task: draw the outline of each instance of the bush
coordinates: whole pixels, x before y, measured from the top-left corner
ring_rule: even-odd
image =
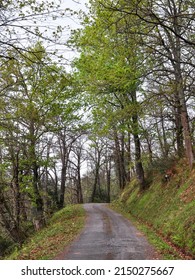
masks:
[[[96,193],[94,198],[94,202],[99,203],[107,203],[109,200],[107,192],[103,189],[102,189],[97,193]]]
[[[10,248],[13,246],[13,242],[9,240],[4,238],[5,237],[0,236],[0,258],[2,258],[6,253],[9,249]]]
[[[169,169],[173,169],[177,162],[177,159],[174,157],[164,157],[162,158],[158,158],[153,161],[151,165],[147,168],[146,173],[147,173],[151,174],[152,170],[155,174],[155,172],[158,172],[162,174],[166,174],[164,173]]]

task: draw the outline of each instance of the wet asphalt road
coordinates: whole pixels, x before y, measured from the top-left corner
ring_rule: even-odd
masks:
[[[108,208],[103,204],[85,204],[84,207],[87,213],[88,218],[84,229],[81,234],[73,244],[60,255],[57,259],[82,260],[134,260],[155,259],[159,258],[153,247],[149,244],[144,236],[126,219],[121,215]]]

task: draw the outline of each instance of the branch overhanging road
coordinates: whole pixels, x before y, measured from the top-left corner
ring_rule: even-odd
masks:
[[[56,257],[56,259],[81,260],[131,260],[158,259],[159,255],[155,250],[148,242],[144,235],[133,226],[132,223],[121,215],[110,209],[104,204],[84,204],[84,207],[87,213],[87,221],[83,231],[77,239],[63,252]]]

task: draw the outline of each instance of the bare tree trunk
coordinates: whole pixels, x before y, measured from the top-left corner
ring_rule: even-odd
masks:
[[[121,138],[121,170],[122,172],[121,177],[123,189],[125,188],[127,182],[127,178],[126,163],[126,159],[125,152],[126,154],[125,145],[125,134],[123,131],[121,134],[120,140]]]
[[[137,100],[136,91],[133,91],[131,94],[132,100],[134,107],[134,113],[132,117],[132,121],[133,125],[132,126],[133,130],[132,134],[133,134],[135,150],[135,165],[136,173],[138,180],[140,184],[140,189],[143,190],[146,188],[146,185],[144,171],[142,163],[141,152],[141,146],[139,136],[139,132],[138,113],[138,105]]]
[[[81,158],[80,154],[77,154],[77,158],[78,156],[77,161],[78,159],[77,166],[77,185],[78,199],[78,203],[83,203],[83,195],[82,191],[81,176],[81,160],[80,156]]]
[[[53,168],[54,170],[54,177],[55,175],[54,180],[54,197],[53,195],[54,199],[54,203],[56,208],[60,207],[59,206],[58,193],[58,176],[56,168],[56,164],[55,163]]]
[[[185,97],[184,86],[183,78],[182,74],[181,65],[181,59],[182,49],[180,36],[176,36],[173,40],[170,35],[169,39],[172,45],[172,49],[174,60],[172,63],[174,70],[175,77],[176,93],[175,93],[178,97],[178,102],[180,106],[178,106],[179,114],[181,111],[181,122],[183,129],[183,135],[185,144],[185,148],[186,156],[188,160],[190,168],[192,168],[194,163],[194,158],[192,146],[192,140],[191,135],[188,115]],[[181,35],[181,17],[179,17],[180,13],[181,13],[182,5],[177,6],[174,2],[174,4],[172,8],[170,4],[170,7],[172,12],[173,24],[173,29],[175,32],[175,34]]]
[[[116,166],[117,176],[118,174],[119,187],[121,190],[124,189],[125,185],[124,172],[123,162],[121,149],[120,144],[120,143],[117,131],[115,129],[114,133],[115,147],[115,156]]]
[[[181,110],[180,101],[176,92],[175,95],[175,103],[174,112],[175,120],[176,136],[177,154],[179,158],[182,158],[184,154],[183,136],[183,130],[181,118]]]
[[[100,141],[95,141],[95,159],[94,157],[95,163],[95,171],[94,169],[95,174],[93,188],[91,197],[91,201],[94,202],[95,200],[96,195],[97,195],[101,196],[100,183],[100,171],[101,159],[103,146],[98,142]]]
[[[61,183],[59,195],[59,203],[58,205],[59,209],[63,208],[64,206],[65,191],[66,185],[65,187],[66,181],[67,171],[68,161],[69,157],[70,149],[68,149],[66,141],[66,127],[63,132],[58,136],[60,137],[59,140],[60,147],[61,159],[62,168],[61,171]]]
[[[92,194],[91,198],[91,202],[94,202],[95,201],[95,197],[97,193],[97,189],[98,185],[99,177],[100,161],[101,154],[100,151],[97,151],[97,160],[95,168],[95,176],[94,181]]]
[[[180,90],[181,105],[182,105],[181,119],[182,123],[184,136],[185,146],[186,156],[188,160],[191,169],[193,167],[194,163],[194,158],[192,146],[192,140],[190,130],[189,120],[187,111],[186,104],[183,92],[183,90]]]
[[[20,232],[20,219],[21,221],[20,213],[21,207],[20,203],[21,199],[20,187],[19,180],[19,150],[16,151],[15,156],[13,149],[11,152],[13,168],[13,178],[12,185],[14,193],[14,207],[15,225],[16,231]]]
[[[30,137],[31,141],[30,142],[29,153],[31,164],[30,168],[32,169],[32,184],[34,195],[33,201],[35,205],[33,211],[33,221],[35,229],[35,230],[39,230],[40,229],[45,225],[44,210],[44,205],[43,200],[40,193],[39,188],[40,184],[40,180],[38,170],[39,170],[39,166],[37,162],[36,149],[36,143],[35,132],[34,123],[31,123],[30,130]]]
[[[93,189],[91,197],[91,202],[94,202],[95,201],[95,197],[97,189],[97,185],[99,173],[99,169],[96,163],[95,177],[94,180]]]
[[[60,189],[59,202],[59,209],[63,208],[64,206],[65,189],[66,178],[67,168],[66,164],[63,160],[62,162],[61,177],[61,185]]]
[[[180,58],[181,54],[181,50],[180,41],[178,37],[176,40],[176,47],[174,55],[176,60],[175,67],[175,73],[176,91],[178,95],[180,103],[181,113],[181,122],[183,129],[183,133],[185,145],[185,148],[186,156],[188,160],[191,169],[193,166],[194,162],[194,158],[192,146],[192,141],[190,129],[189,120],[186,103],[184,90],[182,74],[180,61],[182,60]],[[179,33],[179,28],[177,23],[175,28],[176,28]]]
[[[34,201],[36,206],[34,210],[34,225],[36,230],[38,230],[42,228],[45,224],[44,211],[44,205],[42,197],[41,197],[38,185],[39,185],[39,180],[38,167],[36,162],[34,162],[33,167],[33,183],[34,197],[35,195]]]
[[[49,176],[48,165],[49,160],[50,156],[51,143],[50,139],[47,143],[47,148],[46,159],[47,161],[43,176],[43,191],[44,189],[43,199],[44,205],[45,215],[46,219],[48,215],[48,218],[52,212],[51,206],[51,202],[49,198],[48,191]]]
[[[144,174],[144,172],[141,159],[141,153],[140,142],[138,134],[133,134],[134,139],[135,151],[135,163],[136,173],[138,180],[140,184],[141,190],[144,190],[146,188],[146,184]]]
[[[107,156],[106,159],[106,177],[107,193],[107,203],[110,203],[110,199],[111,183],[111,158]]]
[[[169,146],[167,142],[167,137],[166,135],[165,122],[163,114],[161,109],[160,115],[160,119],[162,131],[163,145],[163,155],[165,158],[168,157],[169,151]]]
[[[132,160],[131,155],[131,135],[129,131],[128,130],[127,150],[127,170],[128,168],[127,175],[127,182],[130,182],[131,178],[131,164]]]

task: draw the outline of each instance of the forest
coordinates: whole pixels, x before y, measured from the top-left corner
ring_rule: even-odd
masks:
[[[46,223],[53,213],[69,204],[80,204],[88,202],[109,202],[115,199],[136,176],[141,193],[149,188],[153,174],[158,171],[164,180],[169,180],[174,173],[174,165],[184,159],[184,168],[194,169],[195,144],[195,2],[191,0],[90,0],[85,11],[74,11],[61,5],[61,1],[13,0],[0,0],[0,7],[0,184],[0,252],[15,244],[21,246],[30,234],[41,229]],[[63,18],[77,18],[80,22],[80,27],[72,30],[69,37],[63,24]],[[63,52],[57,50],[63,47],[76,52],[74,59],[67,63]],[[59,25],[54,23],[61,18]]]

